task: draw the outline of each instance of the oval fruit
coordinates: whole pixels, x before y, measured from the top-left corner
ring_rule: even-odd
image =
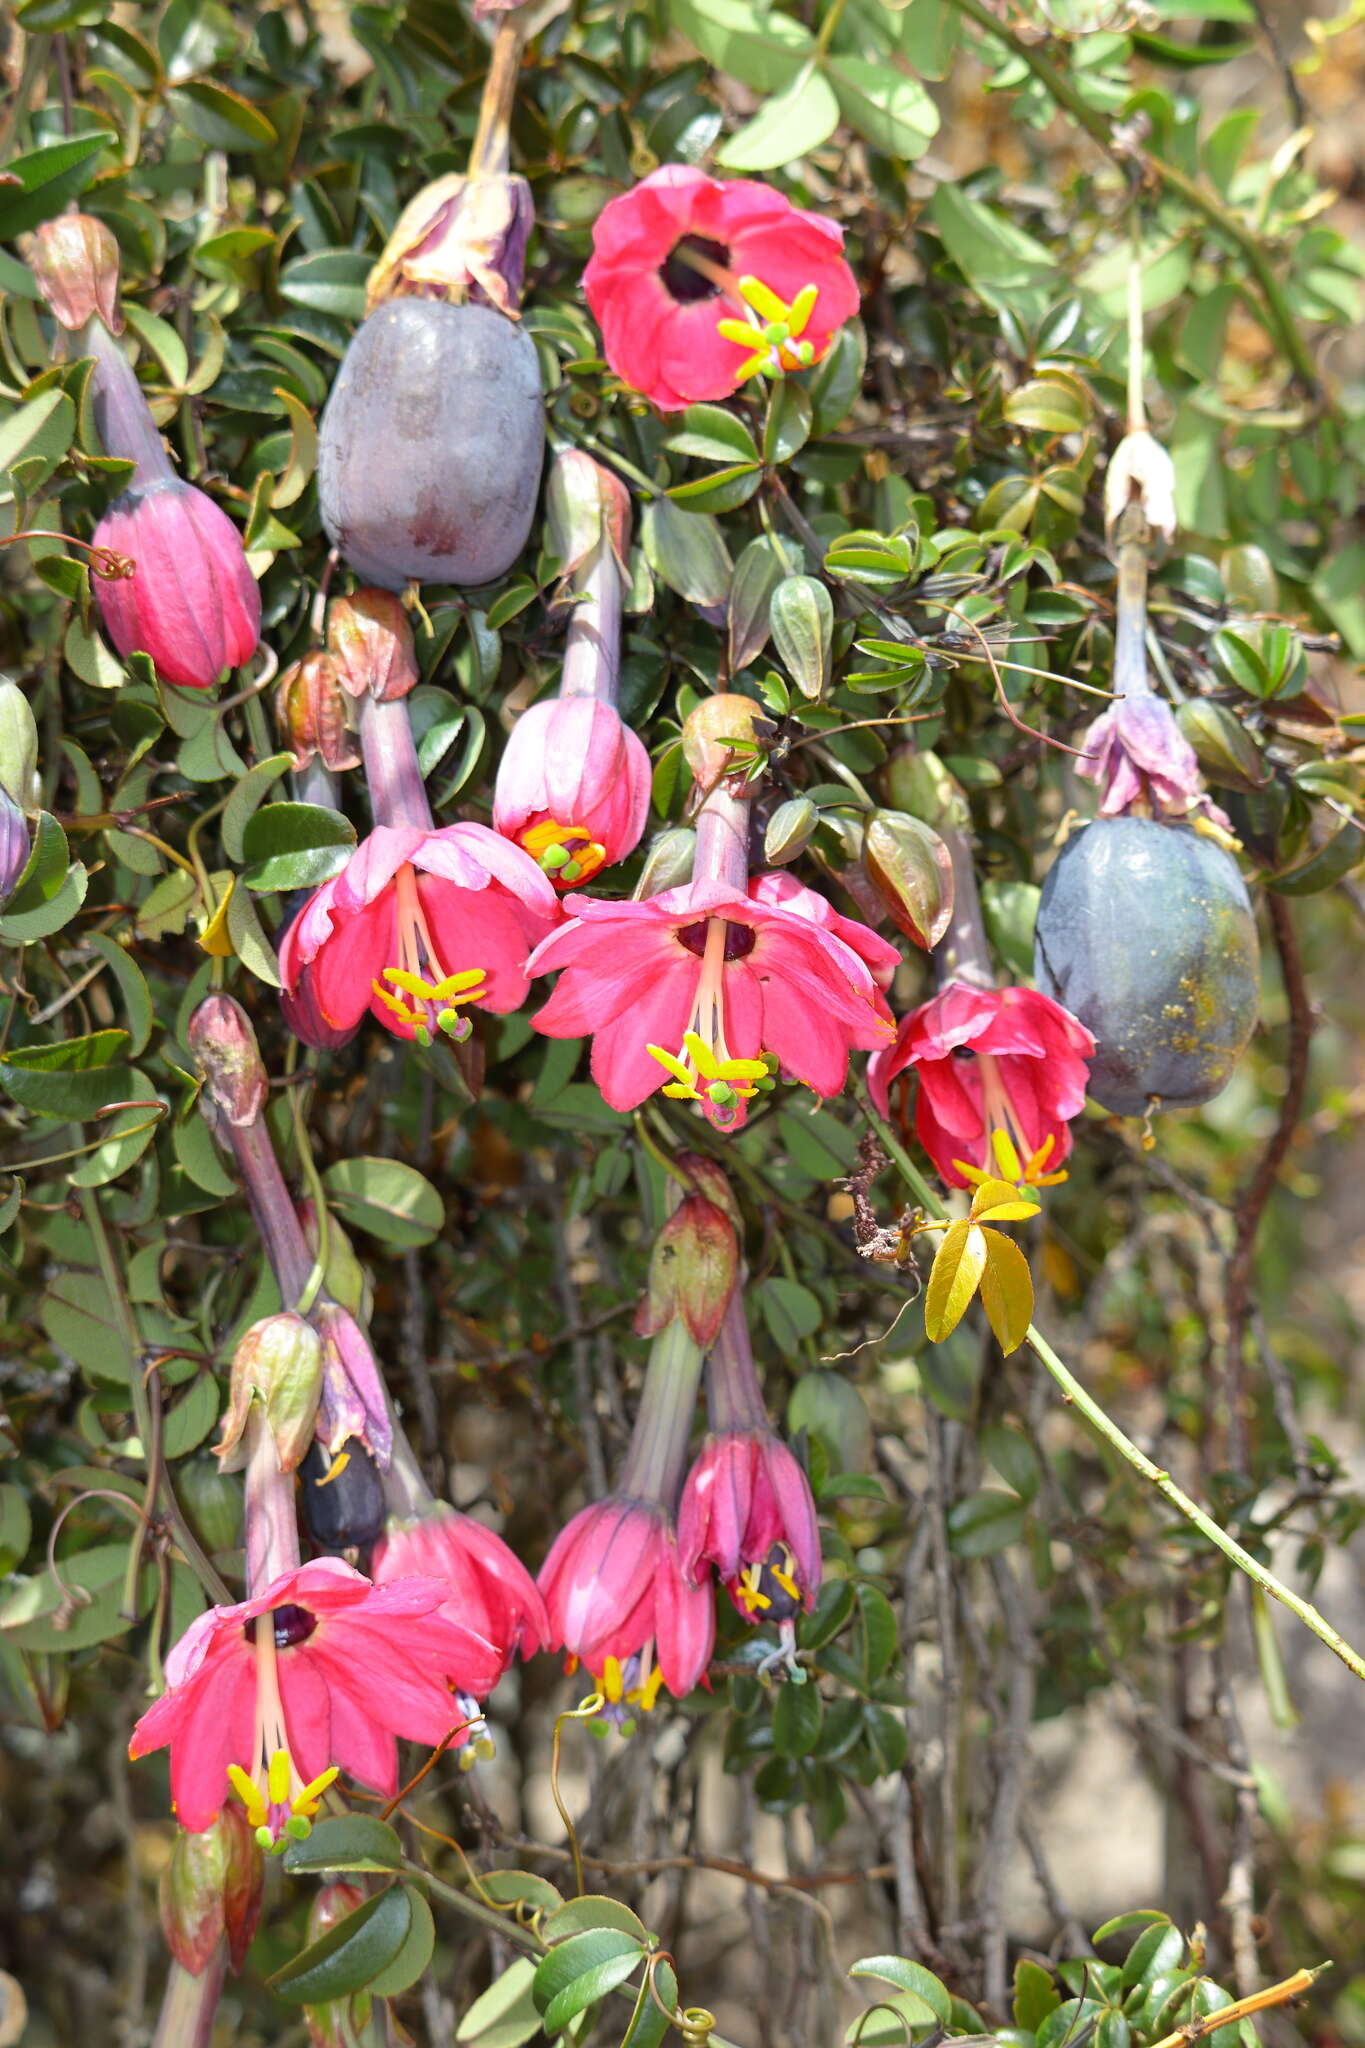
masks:
[[[1202,1105],[1226,1084],[1256,1022],[1259,990],[1257,933],[1247,889],[1229,852],[1187,827],[1139,817],[1096,819],[1066,844],[1043,885],[1035,936],[1035,974],[1039,987],[1069,1009],[1096,1037],[1088,1093],[1115,1115],[1143,1115],[1154,1102],[1172,1108]]]
[[[320,423],[317,475],[323,525],[351,567],[363,580],[396,590],[412,580],[478,585],[500,578],[526,543],[534,513],[544,452],[543,398],[535,347],[524,328],[486,307],[401,297],[380,305],[358,329],[347,350]]]

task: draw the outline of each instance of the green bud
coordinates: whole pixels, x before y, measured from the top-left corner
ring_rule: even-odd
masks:
[[[735,1224],[725,1210],[703,1193],[685,1194],[658,1234],[651,1257],[647,1293],[636,1314],[635,1329],[640,1336],[655,1337],[679,1317],[692,1340],[705,1350],[713,1343],[738,1276],[739,1245]],[[712,1084],[712,1099],[725,1106],[725,1095],[734,1100],[733,1091],[722,1083]]]
[[[632,894],[632,900],[640,901],[691,880],[695,850],[695,831],[686,827],[672,827],[652,839],[647,850],[643,869]]]
[[[215,1449],[224,1470],[242,1469],[248,1457],[247,1422],[254,1402],[259,1402],[283,1472],[296,1470],[312,1442],[323,1373],[323,1345],[312,1325],[290,1310],[260,1319],[245,1333],[234,1352],[230,1380],[229,1408],[224,1418],[222,1440]]]
[[[807,796],[798,796],[784,801],[774,811],[767,827],[764,842],[764,858],[767,865],[776,866],[795,860],[806,847],[820,822],[820,812]]]
[[[1221,576],[1231,604],[1236,610],[1251,613],[1274,613],[1280,609],[1278,578],[1265,549],[1250,543],[1229,548],[1223,552],[1220,562]]]
[[[262,1899],[263,1863],[257,1845],[262,1834],[270,1845],[269,1828],[253,1832],[240,1805],[227,1803],[209,1828],[196,1833],[179,1832],[160,1883],[160,1911],[167,1943],[177,1961],[193,1975],[201,1974],[220,1938],[227,1937],[233,1970],[239,1970],[254,1933]]]

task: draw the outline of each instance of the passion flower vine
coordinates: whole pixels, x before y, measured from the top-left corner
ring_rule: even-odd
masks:
[[[881,943],[869,932],[857,951],[838,931],[808,915],[750,893],[748,845],[751,784],[725,769],[733,754],[708,742],[720,770],[701,798],[692,881],[640,902],[608,902],[584,895],[566,899],[569,921],[539,946],[530,963],[531,974],[560,971],[555,991],[531,1022],[551,1038],[592,1034],[591,1073],[609,1105],[631,1111],[656,1090],[695,1103],[715,1129],[732,1132],[743,1124],[754,1096],[774,1088],[780,1070],[827,1098],[843,1088],[850,1050],[887,1045],[894,1030],[882,991],[866,959]],[[704,726],[751,739],[756,706],[748,699],[724,696],[703,705]],[[692,747],[698,761],[710,758],[706,748]]]
[[[666,412],[732,395],[746,379],[809,367],[827,352],[835,332],[858,312],[859,288],[842,254],[843,232],[835,223],[795,206],[774,189],[754,180],[717,181],[691,165],[668,164],[607,204],[593,227],[594,253],[584,273],[584,291],[602,334],[606,360],[617,377]]]

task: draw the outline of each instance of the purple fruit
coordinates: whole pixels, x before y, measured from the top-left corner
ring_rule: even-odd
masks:
[[[1040,988],[1067,1007],[1096,1037],[1088,1093],[1101,1106],[1119,1115],[1143,1115],[1154,1102],[1171,1108],[1201,1105],[1223,1089],[1256,1023],[1259,989],[1257,932],[1247,891],[1231,854],[1185,825],[1132,816],[1095,820],[1066,843],[1043,886],[1035,937],[1035,977]]]
[[[504,574],[527,541],[537,498],[544,448],[543,402],[536,348],[522,326],[487,307],[402,296],[382,304],[357,329],[321,418],[317,473],[323,525],[353,570],[364,580],[397,590],[413,579],[476,587]]]

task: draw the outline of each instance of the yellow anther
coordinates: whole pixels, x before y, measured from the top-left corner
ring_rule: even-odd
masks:
[[[818,356],[813,343],[797,339],[805,332],[818,298],[818,287],[805,285],[789,305],[758,277],[744,276],[737,281],[740,296],[749,312],[748,321],[727,317],[716,323],[719,336],[754,353],[736,372],[740,383],[757,374],[777,375],[809,366]]]
[[[790,1573],[774,1565],[772,1569],[772,1576],[778,1586],[794,1600],[799,1599],[800,1591],[798,1582]]]
[[[384,970],[384,980],[414,997],[426,1001],[466,1002],[479,1000],[486,991],[477,985],[487,980],[484,970],[473,970],[449,975],[433,983],[410,971],[391,967]]]
[[[245,1807],[249,1825],[254,1829],[265,1823],[267,1811],[265,1802],[257,1785],[239,1765],[229,1764],[226,1768],[230,1783]]]
[[[637,1697],[642,1710],[650,1711],[654,1708],[663,1683],[663,1675],[661,1667],[656,1665],[647,1681],[637,1694],[631,1697]]]
[[[267,1787],[270,1803],[276,1806],[283,1805],[288,1798],[291,1775],[291,1762],[288,1752],[278,1748],[270,1758],[267,1774]]]
[[[338,1766],[331,1766],[303,1787],[291,1802],[291,1812],[311,1818],[318,1812],[321,1796],[339,1776]]]
[[[614,1705],[619,1704],[623,1696],[623,1675],[621,1665],[615,1657],[609,1655],[604,1662],[601,1683],[601,1687],[608,1702]]]
[[[350,1461],[350,1453],[344,1450],[336,1453],[324,1478],[316,1483],[320,1487],[330,1484],[345,1470]]]
[[[1042,1187],[1061,1184],[1069,1178],[1065,1169],[1049,1173],[1044,1170],[1055,1147],[1055,1137],[1050,1134],[1038,1148],[1025,1159],[1021,1159],[1018,1149],[1009,1133],[998,1127],[991,1132],[989,1149],[994,1159],[994,1165],[983,1167],[955,1158],[951,1164],[973,1185],[979,1186],[988,1180],[1003,1178],[1018,1186]]]

